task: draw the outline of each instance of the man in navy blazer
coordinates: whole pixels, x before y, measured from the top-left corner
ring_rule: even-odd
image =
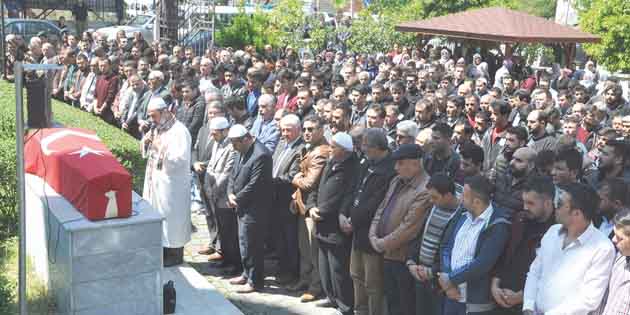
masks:
[[[233,147],[240,154],[235,162],[228,186],[228,207],[236,209],[238,218],[239,241],[243,272],[241,276],[231,279],[229,283],[243,285],[242,289],[238,290],[239,293],[248,293],[260,290],[264,287],[264,241],[269,209],[272,201],[272,167],[273,163],[272,156],[265,146],[253,137],[244,126],[237,124],[230,128],[228,135]]]

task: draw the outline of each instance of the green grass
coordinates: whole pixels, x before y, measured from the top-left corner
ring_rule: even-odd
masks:
[[[0,315],[18,314],[17,295],[18,269],[18,242],[17,238],[11,238],[0,244],[0,269],[4,273],[0,278],[0,296],[4,296],[8,298],[0,304]],[[54,302],[48,292],[45,284],[35,273],[31,263],[27,258],[27,307],[29,314],[50,315],[54,314]]]

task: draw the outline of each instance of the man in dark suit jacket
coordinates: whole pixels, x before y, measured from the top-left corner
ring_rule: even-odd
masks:
[[[121,114],[121,123],[122,129],[137,139],[141,139],[141,134],[139,129],[138,116],[142,109],[147,107],[151,98],[151,94],[148,88],[141,78],[137,75],[133,75],[130,79],[132,90],[133,88],[131,99],[128,105]]]
[[[287,284],[297,279],[299,264],[297,230],[297,215],[289,210],[291,197],[295,190],[292,184],[292,180],[299,171],[300,155],[304,147],[304,142],[300,136],[301,126],[300,120],[294,113],[281,118],[280,127],[282,138],[273,155],[273,177],[274,191],[272,207],[272,216],[275,224],[271,229],[272,237],[279,259],[280,273],[276,280],[281,284]]]
[[[351,237],[342,232],[340,228],[340,214],[348,217],[353,198],[354,181],[359,172],[359,164],[356,156],[353,152],[353,145],[351,136],[344,132],[339,132],[333,136],[331,143],[331,157],[324,168],[317,191],[310,194],[307,204],[309,214],[316,223],[316,235],[319,245],[319,269],[322,286],[331,305],[337,308],[340,313],[346,315],[353,314],[354,303],[353,298],[353,286],[349,271],[351,244]]]
[[[262,143],[256,141],[243,125],[236,124],[230,128],[228,135],[233,147],[240,155],[235,164],[228,186],[228,207],[236,209],[238,218],[239,241],[243,270],[243,275],[229,280],[231,284],[239,284],[244,286],[237,293],[248,293],[260,290],[264,287],[264,245],[266,226],[269,214],[269,208],[272,200],[272,169],[273,163],[271,154]]]

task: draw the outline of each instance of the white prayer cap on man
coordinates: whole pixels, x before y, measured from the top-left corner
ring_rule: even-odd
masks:
[[[228,133],[228,138],[239,138],[243,137],[248,134],[250,133],[248,131],[243,125],[239,124],[234,124],[230,129]]]
[[[167,108],[167,104],[165,102],[161,97],[155,97],[151,98],[147,107],[147,111],[158,110],[162,110]]]
[[[228,129],[229,127],[229,123],[225,117],[214,117],[210,122],[210,129],[213,130],[221,130]]]
[[[336,144],[341,147],[345,150],[351,152],[352,152],[354,148],[353,146],[352,137],[348,134],[344,132],[338,132],[332,137],[332,141]]]

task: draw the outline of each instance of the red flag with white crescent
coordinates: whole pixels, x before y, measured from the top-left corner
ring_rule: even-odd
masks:
[[[131,213],[132,178],[128,171],[122,166],[96,134],[92,131],[78,128],[50,128],[33,131],[24,138],[28,141],[25,145],[25,171],[43,178],[56,192],[64,197],[89,220],[99,220],[111,218],[129,217]]]

